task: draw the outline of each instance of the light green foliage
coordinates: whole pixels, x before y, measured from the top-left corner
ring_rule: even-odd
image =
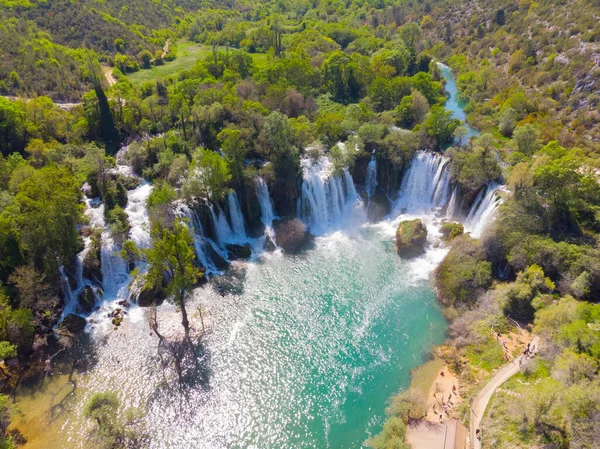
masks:
[[[189,198],[210,198],[219,199],[225,194],[227,182],[232,178],[226,161],[219,155],[212,151],[199,148],[193,155],[191,164],[188,171],[188,175],[182,187],[182,194]]]
[[[20,185],[14,200],[15,210],[7,209],[4,213],[13,215],[24,250],[29,253],[37,266],[53,267],[57,262],[70,260],[80,246],[75,226],[82,221],[82,207],[79,201],[81,194],[77,181],[66,168],[45,167],[35,172],[25,181]]]
[[[518,273],[516,281],[512,283],[506,293],[507,301],[504,306],[504,310],[506,314],[528,321],[533,319],[535,311],[532,302],[541,292],[551,292],[555,287],[554,283],[545,276],[541,267],[537,265],[531,265],[524,271]]]
[[[426,116],[430,109],[427,99],[418,91],[413,91],[410,95],[403,97],[399,104],[395,110],[398,118],[398,125],[402,127],[412,128],[415,125],[421,123]]]
[[[238,180],[242,178],[243,170],[243,163],[247,155],[246,143],[242,137],[241,131],[227,128],[222,131],[217,137],[221,143],[221,149],[224,154],[229,167],[234,178]]]
[[[141,412],[136,409],[126,409],[124,418],[119,414],[120,402],[116,393],[112,392],[98,392],[93,395],[85,405],[84,416],[94,422],[95,426],[92,432],[92,439],[97,447],[105,449],[136,448],[143,447],[147,442],[145,437],[138,426],[141,417]]]
[[[514,131],[512,138],[515,149],[524,154],[530,156],[541,147],[540,140],[540,131],[536,129],[533,125],[528,124],[526,125],[518,126]]]

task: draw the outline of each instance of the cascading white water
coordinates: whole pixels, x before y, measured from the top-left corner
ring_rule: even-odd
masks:
[[[228,202],[231,226],[233,233],[233,237],[239,241],[245,241],[247,237],[244,221],[244,219],[239,202],[236,195],[235,191],[230,191],[228,195]]]
[[[365,191],[369,199],[375,192],[378,185],[377,176],[377,162],[374,154],[367,166],[367,170],[365,180]]]
[[[210,258],[207,254],[206,247],[209,239],[205,237],[203,228],[197,212],[184,203],[179,203],[176,208],[176,215],[187,218],[194,237],[194,246],[198,260],[206,270],[207,274],[215,274],[219,272]]]
[[[261,210],[261,220],[265,227],[271,227],[275,214],[273,208],[273,204],[269,192],[268,187],[264,180],[260,177],[255,177],[255,183],[256,191],[260,206]]]
[[[344,181],[346,189],[346,200],[347,204],[355,204],[359,198],[355,188],[354,182],[350,173],[348,169],[344,167],[343,173],[344,171]]]
[[[222,248],[226,243],[237,243],[246,242],[248,239],[246,232],[244,220],[240,205],[235,192],[231,191],[228,195],[227,200],[228,201],[229,221],[227,219],[225,212],[217,205],[210,205],[209,207],[217,244]]]
[[[152,185],[147,182],[143,182],[139,187],[128,192],[128,202],[125,211],[128,217],[129,222],[131,226],[131,230],[129,234],[129,238],[136,243],[139,248],[148,248],[151,243],[148,212],[146,202],[152,190]]]
[[[362,210],[356,207],[358,199],[352,178],[348,171],[344,170],[343,177],[333,175],[333,165],[327,157],[323,157],[316,161],[307,158],[301,159],[301,165],[303,172],[303,181],[298,206],[299,216],[310,228],[312,232],[317,234],[325,232],[333,227],[337,227],[347,219],[351,217],[353,211]]]
[[[472,236],[476,238],[480,237],[485,227],[493,218],[495,212],[502,201],[502,200],[498,193],[501,188],[501,185],[497,183],[492,183],[481,189],[464,223],[466,230],[469,231]]]
[[[442,208],[447,205],[451,195],[450,176],[448,164],[449,160],[443,156],[429,152],[419,151],[413,158],[407,171],[402,181],[395,207],[396,212],[412,214],[430,212],[435,209]]]
[[[446,210],[446,218],[451,221],[457,217],[459,212],[457,209],[459,206],[458,202],[459,202],[458,198],[459,194],[459,188],[457,184],[452,191],[452,194]]]
[[[219,245],[223,245],[228,242],[232,241],[232,231],[230,227],[224,212],[220,208],[218,205],[214,206],[211,204],[209,207],[212,222],[215,233],[215,237]],[[215,212],[215,206],[217,209],[219,213]]]

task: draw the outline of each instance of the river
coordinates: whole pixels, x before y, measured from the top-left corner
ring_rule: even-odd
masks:
[[[207,328],[198,370],[182,384],[178,381],[168,355],[162,354],[146,320],[148,311],[133,304],[119,329],[113,329],[106,315],[119,299],[127,298],[124,272],[92,318],[95,323],[88,326],[92,364],[73,384],[64,375],[45,381],[45,388],[20,392],[21,413],[16,422],[30,441],[25,448],[88,448],[83,405],[94,391],[117,391],[125,409],[132,406],[142,409],[152,448],[263,449],[356,449],[381,429],[389,397],[408,385],[410,371],[422,363],[433,346],[443,341],[446,323],[436,303],[429,275],[448,251],[439,245],[439,227],[442,211],[452,199],[446,162],[441,156],[422,153],[413,161],[392,216],[377,224],[368,224],[348,173],[342,178],[327,178],[326,167],[306,167],[303,191],[315,205],[313,215],[305,218],[319,231],[313,248],[297,256],[266,252],[250,262],[235,263],[230,271],[195,291],[189,307],[194,328],[201,328],[199,316],[195,311],[200,308]],[[430,233],[427,253],[413,261],[402,261],[396,254],[393,241],[395,228],[401,218],[423,217]],[[180,318],[174,307],[166,303],[157,310],[161,331],[167,335],[180,333]],[[134,235],[146,237],[144,211],[130,207]],[[141,205],[150,188],[145,184],[129,195]],[[489,215],[473,210],[473,223]],[[334,218],[326,212],[336,209]]]

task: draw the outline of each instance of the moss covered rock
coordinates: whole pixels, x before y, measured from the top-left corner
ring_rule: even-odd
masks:
[[[83,331],[87,323],[85,319],[79,316],[72,314],[68,314],[60,324],[59,328],[67,331],[72,334],[76,334]]]
[[[441,226],[440,231],[445,241],[449,241],[463,234],[464,234],[464,227],[461,223],[446,222]]]
[[[411,258],[419,256],[425,252],[425,246],[427,238],[427,229],[419,218],[414,220],[403,221],[398,224],[396,232],[395,242],[398,255],[403,258]]]
[[[95,305],[96,300],[93,289],[89,286],[85,286],[79,295],[78,300],[79,309],[85,313],[91,313]]]

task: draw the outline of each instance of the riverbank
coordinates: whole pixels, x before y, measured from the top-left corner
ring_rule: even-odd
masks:
[[[486,338],[477,345],[462,348],[455,335],[448,336],[444,343],[433,348],[430,360],[411,371],[411,381],[406,390],[391,398],[389,402],[393,404],[402,401],[408,401],[415,410],[421,410],[418,414],[419,418],[409,418],[405,440],[407,444],[412,444],[414,449],[421,449],[419,445],[426,441],[432,442],[440,432],[447,432],[446,427],[436,426],[441,422],[450,422],[450,428],[455,428],[454,419],[468,428],[472,420],[471,405],[476,401],[485,385],[498,374],[500,368],[506,368],[505,363],[515,363],[528,346],[535,344],[539,345],[529,330],[522,328],[515,320],[505,319],[505,326],[492,326],[482,331]],[[485,416],[485,407],[480,407],[476,428]],[[457,324],[457,317],[449,324],[449,332],[453,332],[452,326]],[[456,434],[461,438],[468,433],[460,431]],[[427,421],[432,425],[422,425]],[[446,316],[450,310],[445,310]],[[497,357],[502,353],[502,358]]]

